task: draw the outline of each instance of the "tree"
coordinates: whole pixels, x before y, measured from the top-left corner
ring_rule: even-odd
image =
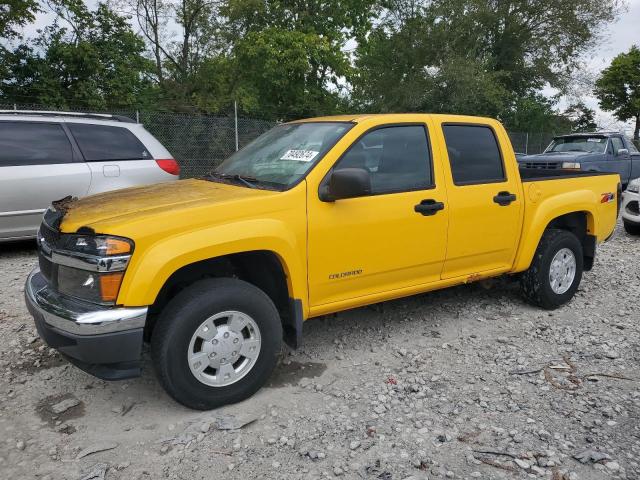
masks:
[[[219,9],[224,0],[116,0],[112,2],[123,12],[134,17],[140,32],[146,42],[155,66],[156,79],[161,86],[167,79],[172,80],[166,89],[171,90],[189,82],[190,75],[196,74],[202,63],[212,56],[219,52]]]
[[[604,70],[596,82],[594,93],[599,100],[600,106],[603,110],[612,111],[617,119],[624,122],[635,118],[634,139],[637,143],[640,139],[640,49],[635,45],[626,53],[621,53],[613,59],[611,65]]]
[[[594,131],[597,127],[595,120],[595,111],[589,108],[582,102],[577,102],[568,106],[563,115],[569,119],[572,123],[572,132],[587,132]]]
[[[16,37],[20,34],[16,29],[24,26],[35,20],[35,15],[39,10],[38,0],[6,0],[0,4],[0,39],[8,40]],[[0,42],[0,50],[3,46]]]
[[[542,0],[534,2],[523,0],[385,0],[383,14],[369,35],[359,41],[355,59],[357,70],[352,78],[355,105],[373,109],[380,107],[394,111],[420,109],[455,112],[468,112],[505,117],[526,98],[533,98],[542,87],[549,85],[564,91],[580,55],[593,45],[599,34],[620,9],[619,0]]]
[[[9,53],[5,66],[8,72],[7,79],[0,87],[0,96],[5,100],[20,103],[34,103],[61,108],[81,107],[94,109],[127,108],[138,105],[150,86],[149,80],[144,76],[150,67],[148,60],[143,57],[144,43],[132,30],[126,18],[118,15],[105,4],[99,3],[95,11],[90,11],[81,0],[65,0],[50,3],[57,15],[53,24],[43,29],[33,43],[22,43]]]
[[[19,36],[18,29],[30,23],[35,20],[35,14],[39,11],[38,0],[7,0],[0,4],[0,79],[8,79],[7,63],[10,56],[10,42]]]
[[[244,110],[249,112],[254,111],[259,114],[278,119],[286,119],[332,113],[336,111],[339,100],[337,91],[329,89],[329,83],[336,85],[338,76],[344,75],[349,67],[348,63],[339,50],[333,49],[329,39],[310,33],[269,28],[261,31],[250,32],[234,48],[234,58],[238,75],[235,81],[235,91]]]
[[[508,130],[516,132],[528,132],[536,134],[551,133],[553,134],[570,132],[574,125],[571,119],[557,111],[557,107],[558,97],[548,98],[539,93],[533,93],[528,95],[519,97],[501,114],[500,119]]]

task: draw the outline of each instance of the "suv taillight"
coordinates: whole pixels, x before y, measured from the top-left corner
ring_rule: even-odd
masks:
[[[159,167],[166,172],[173,175],[179,175],[180,171],[180,167],[176,160],[171,158],[172,159],[157,159],[155,160]]]

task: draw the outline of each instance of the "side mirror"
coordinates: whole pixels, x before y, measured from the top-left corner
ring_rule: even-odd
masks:
[[[332,171],[330,175],[323,183],[319,192],[319,197],[321,201],[328,202],[332,202],[336,200],[365,196],[371,194],[371,184],[370,175],[367,170],[359,168],[344,168]]]
[[[625,148],[622,148],[617,150],[617,156],[628,155],[629,155],[629,150]]]

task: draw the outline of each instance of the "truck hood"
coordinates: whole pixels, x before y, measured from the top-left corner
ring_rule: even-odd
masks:
[[[272,196],[277,192],[249,188],[195,179],[190,179],[113,191],[84,198],[67,204],[61,226],[61,231],[71,233],[82,227],[92,228],[96,233],[108,233],[108,226],[141,221],[145,218],[168,213],[176,214],[183,210],[214,206],[216,204],[230,204],[257,197]]]
[[[576,162],[585,161],[599,157],[602,157],[603,154],[599,153],[573,152],[551,152],[539,154],[521,156],[517,158],[519,162]]]

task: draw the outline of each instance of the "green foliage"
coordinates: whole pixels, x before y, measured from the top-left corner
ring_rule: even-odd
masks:
[[[3,100],[19,103],[35,103],[60,108],[82,107],[99,110],[109,108],[130,107],[139,104],[150,84],[145,75],[149,69],[149,62],[142,55],[145,47],[143,41],[132,31],[127,19],[116,14],[105,4],[99,4],[95,11],[89,11],[81,0],[56,4],[59,16],[53,24],[43,29],[32,44],[24,43],[6,55],[4,63],[11,81],[0,86]]]
[[[82,0],[47,0],[57,17],[53,24],[43,29],[35,40],[20,42],[10,50],[0,48],[0,72],[5,80],[0,86],[0,99],[6,102],[33,103],[62,108],[116,109],[148,106],[178,112],[229,112],[235,100],[243,114],[275,120],[348,111],[423,111],[484,115],[501,118],[512,131],[562,131],[591,128],[594,113],[579,105],[559,115],[556,98],[548,99],[538,93],[546,85],[563,91],[580,55],[593,45],[603,27],[619,12],[619,0],[326,0],[112,0],[90,11]],[[18,29],[33,20],[38,0],[9,0],[10,9],[0,6],[0,27],[4,38],[19,40]],[[623,93],[606,93],[606,105],[613,105]],[[611,106],[627,116],[629,109]]]
[[[521,132],[540,132],[563,133],[571,131],[573,127],[573,122],[567,117],[558,113],[555,108],[557,101],[555,98],[547,98],[540,94],[535,93],[529,95],[517,98],[513,104],[502,114],[501,119],[509,130]]]
[[[275,118],[289,118],[335,112],[338,102],[337,92],[329,90],[328,85],[337,83],[337,77],[345,74],[349,66],[342,53],[333,48],[329,40],[316,34],[283,30],[276,28],[268,28],[262,31],[250,32],[236,44],[234,51],[236,68],[238,73],[236,92],[242,106],[246,112],[261,112]]]
[[[611,65],[604,70],[596,83],[595,94],[599,100],[601,108],[613,112],[617,119],[624,121],[635,119],[634,139],[638,140],[640,135],[640,49],[635,45],[626,53],[621,53],[613,59]]]
[[[552,130],[558,126],[558,115],[549,103],[536,94],[545,84],[563,90],[579,55],[591,46],[599,31],[618,11],[618,0],[542,0],[534,2],[526,0],[440,0],[426,1],[404,0],[386,0],[383,4],[386,12],[366,39],[362,39],[356,52],[356,68],[351,80],[355,105],[361,109],[392,111],[440,111],[498,116],[512,123],[511,128]],[[531,103],[542,101],[538,106]]]
[[[589,132],[594,131],[597,127],[595,120],[595,112],[581,102],[570,104],[563,114],[563,116],[567,117],[573,124],[572,132]]]
[[[35,14],[39,11],[38,0],[4,0],[0,5],[0,39],[10,39],[19,35],[18,28],[25,26],[35,19]],[[0,43],[0,49],[4,48]]]

